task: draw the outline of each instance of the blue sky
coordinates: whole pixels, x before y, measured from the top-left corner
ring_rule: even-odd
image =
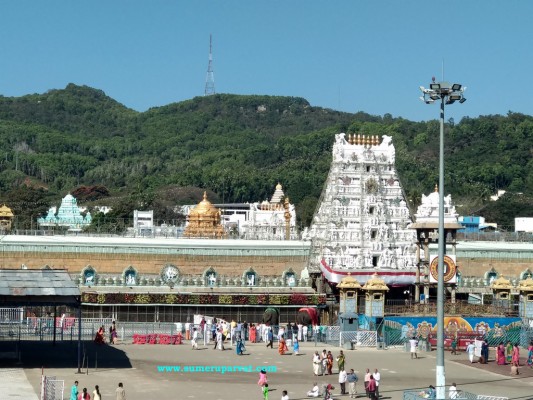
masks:
[[[141,111],[203,95],[208,62],[209,34],[213,34],[213,61],[216,93],[296,96],[306,98],[312,105],[350,112],[362,111],[376,115],[390,114],[416,121],[438,119],[438,105],[426,105],[418,99],[420,85],[428,86],[432,76],[442,80],[443,62],[445,80],[465,85],[468,102],[446,107],[446,118],[476,117],[480,115],[505,114],[510,111],[532,114],[533,98],[526,88],[532,83],[533,65],[533,1],[524,0],[504,1],[378,1],[341,0],[337,1],[293,0],[276,1],[234,0],[154,0],[32,1],[3,1],[0,6],[0,95],[17,96],[63,88],[70,82],[99,89],[126,106]]]

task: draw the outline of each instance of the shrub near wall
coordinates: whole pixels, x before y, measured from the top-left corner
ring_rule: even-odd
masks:
[[[278,294],[273,295],[263,294],[240,295],[190,294],[165,294],[135,293],[108,293],[104,294],[86,293],[82,293],[82,303],[89,304],[164,304],[203,305],[210,304],[233,305],[299,305],[303,306],[308,305],[312,306],[325,303],[325,296],[315,294],[311,295],[307,294],[295,293],[290,295]]]

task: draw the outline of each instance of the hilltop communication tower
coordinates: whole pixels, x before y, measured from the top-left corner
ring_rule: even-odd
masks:
[[[212,63],[213,60],[212,55],[212,36],[210,33],[210,40],[209,57],[207,73],[206,78],[205,88],[204,95],[206,96],[215,94],[215,88],[214,75]]]

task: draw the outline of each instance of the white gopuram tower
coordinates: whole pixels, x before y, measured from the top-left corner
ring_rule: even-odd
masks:
[[[416,233],[407,227],[412,222],[409,209],[395,169],[395,150],[390,136],[383,136],[381,142],[377,136],[348,135],[341,133],[336,135],[331,167],[309,231],[304,232],[304,239],[312,241],[309,269],[310,273],[321,273],[329,282],[338,283],[349,274],[363,284],[377,272],[387,285],[401,286],[414,284],[416,275]]]

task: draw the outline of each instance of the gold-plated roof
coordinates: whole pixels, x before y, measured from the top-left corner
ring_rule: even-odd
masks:
[[[207,195],[205,191],[204,190],[203,200],[192,209],[189,214],[190,216],[207,215],[214,216],[214,215],[219,213],[219,210],[208,200],[207,199]]]
[[[4,204],[0,208],[0,217],[14,217],[14,214],[13,214],[11,209]]]
[[[359,282],[353,277],[349,275],[345,277],[341,279],[341,281],[337,286],[338,288],[343,289],[361,289],[361,286]]]
[[[501,275],[499,277],[492,282],[491,287],[492,289],[501,290],[511,290],[513,287],[510,282],[511,281],[507,279]]]
[[[520,281],[517,287],[518,290],[522,292],[533,292],[533,279],[529,277],[529,278]]]
[[[379,277],[377,273],[374,273],[371,279],[370,279],[364,284],[363,289],[363,290],[380,291],[388,291],[389,289],[382,278]]]

